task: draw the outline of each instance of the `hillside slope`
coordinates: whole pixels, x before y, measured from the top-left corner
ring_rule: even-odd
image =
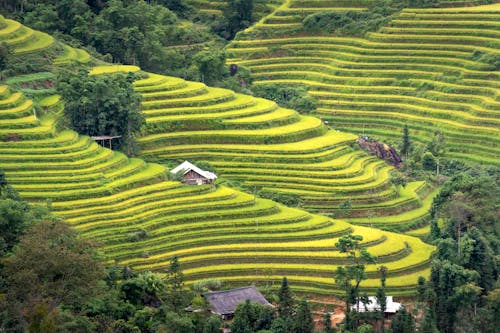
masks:
[[[260,282],[276,283],[286,274],[298,289],[315,294],[336,293],[331,274],[337,265],[346,263],[344,256],[332,249],[339,236],[350,233],[361,234],[371,253],[378,256],[378,264],[368,266],[369,280],[362,284],[364,288],[373,289],[378,285],[377,266],[384,263],[389,269],[388,287],[394,294],[413,292],[418,275],[428,275],[428,263],[433,247],[425,244],[419,239],[362,227],[354,227],[345,222],[287,207],[222,186],[186,186],[166,179],[166,170],[162,165],[148,163],[99,146],[89,138],[68,130],[58,133],[54,127],[57,116],[58,98],[51,98],[51,103],[46,103],[47,113],[39,119],[32,115],[33,102],[5,86],[0,86],[0,166],[6,173],[7,179],[23,198],[35,202],[47,201],[54,214],[62,217],[86,237],[90,237],[102,244],[101,249],[110,262],[135,268],[163,271],[174,254],[180,257],[187,280],[191,282],[211,277],[237,284],[244,284]]]
[[[319,101],[318,113],[337,129],[353,133],[361,133],[396,142],[404,124],[408,124],[413,138],[424,143],[431,140],[435,131],[439,129],[445,134],[449,150],[448,157],[496,165],[500,157],[499,144],[500,106],[498,61],[500,40],[500,4],[461,8],[405,9],[387,25],[376,32],[370,32],[363,38],[327,36],[304,31],[302,22],[306,15],[326,11],[364,10],[370,1],[352,1],[347,9],[344,1],[309,1],[289,0],[275,12],[241,34],[228,48],[231,58],[227,61],[248,67],[259,85],[276,84],[305,86]]]
[[[57,95],[49,95],[37,102],[4,84],[0,88],[0,167],[5,171],[7,179],[23,198],[33,202],[46,202],[54,214],[62,217],[84,235],[100,242],[102,251],[109,261],[139,269],[165,270],[172,255],[179,255],[187,280],[191,282],[212,276],[235,284],[276,283],[286,274],[297,289],[314,294],[337,293],[331,276],[337,265],[346,263],[346,258],[332,249],[338,237],[349,233],[362,234],[370,252],[378,257],[378,264],[368,266],[369,279],[362,284],[364,288],[373,290],[378,285],[377,266],[383,264],[389,268],[388,288],[394,294],[414,293],[418,275],[428,275],[429,259],[434,248],[417,238],[351,225],[346,222],[288,207],[223,186],[211,187],[207,186],[191,187],[167,180],[165,167],[103,148],[89,138],[68,130],[59,131],[57,127],[63,105]],[[276,149],[275,158],[280,159],[282,149],[295,150],[295,159],[304,154],[300,144],[280,142],[295,137],[316,141],[317,150],[331,156],[335,149],[348,150],[342,143],[353,140],[352,136],[328,131],[316,118],[300,116],[290,110],[281,110],[272,103],[250,99],[257,109],[263,104],[276,112],[278,127],[245,132],[254,141],[254,145],[232,146],[242,152],[263,150],[272,157],[268,147]],[[144,94],[153,87],[162,86],[159,93],[163,98],[171,92],[176,96],[175,103],[190,104],[189,99],[183,100],[181,91],[189,95],[189,90],[212,90],[202,85],[145,73],[145,78],[136,82],[137,88]],[[0,35],[12,44],[15,54],[22,54],[13,42],[17,30],[14,21],[5,20]],[[95,69],[91,73],[98,74],[122,70],[139,70],[132,66],[108,66]],[[258,115],[244,108],[249,116],[233,120],[245,124],[259,124]],[[50,76],[51,72],[11,78],[12,83]],[[73,60],[79,53],[66,46],[60,55]],[[235,127],[227,138],[238,142],[242,129]],[[229,91],[214,89],[212,96],[236,96]],[[187,136],[174,133],[169,136],[180,142]],[[261,144],[266,136],[276,143],[266,146]],[[214,138],[220,137],[216,130],[206,134]],[[208,96],[193,97],[197,104]],[[161,106],[173,102],[156,100]],[[50,90],[42,89],[42,94],[49,94]],[[52,39],[51,45],[62,45]],[[196,135],[188,135],[198,143]],[[159,141],[165,135],[159,131]],[[293,121],[282,121],[289,116]],[[261,111],[265,119],[268,112]],[[367,163],[373,163],[366,155]],[[353,158],[359,153],[352,151]],[[324,151],[325,144],[331,148]]]
[[[146,78],[134,82],[137,91],[143,95],[142,107],[147,123],[139,140],[142,154],[146,159],[173,165],[186,159],[209,162],[225,178],[239,181],[251,192],[294,205],[299,205],[306,210],[334,217],[339,216],[350,217],[354,223],[396,230],[412,229],[426,222],[429,207],[435,192],[423,182],[412,183],[401,192],[388,182],[392,167],[356,147],[356,136],[331,130],[318,118],[300,115],[293,110],[282,108],[270,101],[218,88],[211,88],[196,82],[190,82],[175,78],[146,73]],[[346,201],[351,205],[348,212],[342,208]]]

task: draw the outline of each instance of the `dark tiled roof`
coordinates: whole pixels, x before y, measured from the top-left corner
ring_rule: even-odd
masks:
[[[248,299],[252,302],[257,302],[264,305],[268,306],[272,306],[256,288],[255,286],[250,286],[224,291],[207,293],[203,295],[209,303],[213,312],[223,315],[228,314],[233,314],[237,306],[241,303],[243,303]]]

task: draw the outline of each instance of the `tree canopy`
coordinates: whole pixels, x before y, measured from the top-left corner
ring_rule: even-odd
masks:
[[[130,156],[134,151],[134,134],[138,132],[144,123],[144,118],[140,111],[140,95],[135,92],[132,84],[134,76],[121,74],[89,76],[85,71],[80,71],[76,74],[65,71],[59,78],[57,84],[57,89],[65,103],[64,111],[72,128],[79,133],[92,136],[108,135],[113,136],[122,136],[117,143],[117,148],[123,147]]]

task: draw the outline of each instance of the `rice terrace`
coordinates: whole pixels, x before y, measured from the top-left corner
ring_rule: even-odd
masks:
[[[325,0],[33,1],[14,1],[0,5],[0,235],[0,332],[223,332],[418,332],[490,332],[498,323],[499,280],[498,167],[500,163],[500,5],[497,1],[427,0]],[[263,300],[238,306],[228,314],[215,311],[211,300],[231,295]],[[386,306],[358,309],[370,297],[380,303],[387,296],[405,305],[388,314]],[[254,319],[244,319],[252,305]]]

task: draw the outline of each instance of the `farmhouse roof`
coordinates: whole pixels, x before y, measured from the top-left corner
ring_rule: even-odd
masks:
[[[380,310],[380,306],[375,296],[370,296],[368,297],[369,303],[365,305],[360,302],[359,307],[359,312],[371,312],[378,311]],[[401,303],[395,302],[393,300],[393,296],[387,296],[386,299],[386,308],[385,313],[396,313],[401,307]],[[357,306],[356,304],[352,304],[351,306],[354,310]]]
[[[185,161],[178,166],[170,171],[170,172],[175,174],[176,173],[181,172],[179,171],[184,170],[183,174],[185,174],[190,171],[193,171],[202,176],[206,178],[207,179],[214,180],[218,177],[213,173],[208,171],[203,170],[199,168],[193,164],[187,161]]]
[[[257,302],[263,305],[268,306],[272,306],[257,289],[254,285],[240,288],[217,292],[206,293],[203,295],[210,305],[213,312],[222,315],[233,314],[240,303],[244,303],[247,299],[253,302]]]
[[[104,135],[100,136],[92,136],[91,138],[94,140],[109,140],[117,138],[121,138],[122,137],[121,135],[115,136]]]

